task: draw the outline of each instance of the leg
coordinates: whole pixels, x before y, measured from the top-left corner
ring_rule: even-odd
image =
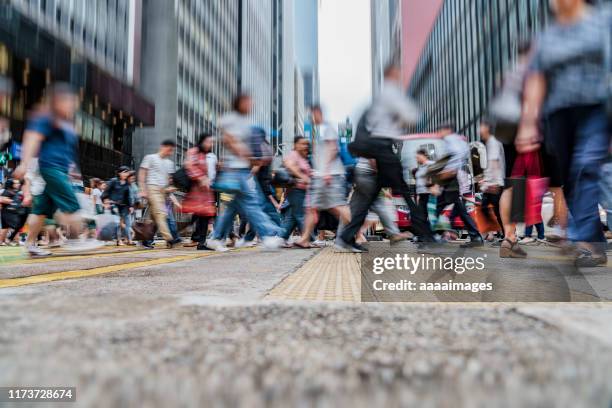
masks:
[[[159,231],[164,239],[168,242],[172,241],[173,239],[172,235],[168,227],[167,215],[165,205],[165,195],[159,187],[155,186],[148,186],[149,203],[151,215]]]
[[[545,233],[544,226],[543,222],[541,222],[537,224],[536,223],[537,237],[539,240],[543,240],[545,237]]]

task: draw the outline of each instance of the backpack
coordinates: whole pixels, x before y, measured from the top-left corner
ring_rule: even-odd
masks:
[[[369,148],[369,142],[371,138],[371,133],[367,126],[367,118],[371,108],[368,108],[362,115],[358,122],[357,127],[355,133],[355,140],[348,144],[348,152],[354,157],[362,157],[371,158],[371,151]]]

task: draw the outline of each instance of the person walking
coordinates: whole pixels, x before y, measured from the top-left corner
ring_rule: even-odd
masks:
[[[176,146],[175,142],[171,140],[165,140],[161,144],[157,153],[151,154],[145,156],[140,166],[138,177],[138,182],[140,189],[139,193],[140,197],[148,200],[149,208],[149,214],[154,221],[159,231],[169,248],[180,242],[180,239],[174,239],[168,227],[166,207],[166,196],[170,182],[170,177],[174,172],[174,163],[170,158],[173,154]],[[143,242],[143,246],[148,247],[152,247],[152,242]]]
[[[414,124],[418,118],[419,112],[411,100],[406,97],[401,85],[401,70],[397,65],[393,64],[386,67],[384,73],[385,80],[380,93],[375,99],[370,109],[364,113],[364,127],[370,133],[369,137],[373,147],[369,153],[370,158],[374,159],[376,164],[377,185],[368,198],[352,209],[350,222],[343,230],[336,242],[338,248],[359,252],[361,248],[355,246],[355,238],[366,218],[371,206],[376,200],[381,189],[385,187],[390,187],[395,191],[402,195],[410,211],[412,224],[411,229],[423,242],[431,243],[435,240],[429,224],[419,210],[411,196],[410,189],[403,177],[403,168],[399,158],[393,149],[394,140],[401,136],[406,125]]]
[[[448,121],[440,125],[438,132],[438,136],[444,140],[448,157],[448,161],[437,177],[443,182],[443,190],[438,199],[436,211],[436,216],[439,217],[443,210],[449,205],[453,205],[453,208],[450,219],[454,219],[458,215],[463,222],[470,238],[470,242],[460,245],[465,248],[483,246],[484,242],[479,232],[473,219],[468,214],[463,201],[460,191],[460,185],[458,177],[460,171],[467,161],[469,154],[469,147],[464,138],[456,133],[455,128],[455,123]]]
[[[493,123],[487,119],[482,119],[480,125],[480,135],[481,141],[486,145],[486,153],[487,165],[484,171],[484,176],[480,183],[480,188],[483,193],[483,197],[481,203],[482,213],[488,220],[490,217],[489,205],[493,207],[493,211],[498,223],[502,229],[503,236],[503,223],[500,212],[500,199],[504,185],[505,167],[505,156],[503,144],[496,139],[492,132]]]
[[[428,153],[422,149],[416,151],[416,159],[418,166],[415,170],[414,175],[416,182],[417,205],[421,213],[422,213],[426,220],[428,220],[428,204],[430,196],[429,185],[430,183],[427,174],[429,166],[435,162],[429,159]]]
[[[211,187],[214,182],[216,176],[217,156],[212,152],[213,144],[213,134],[203,133],[199,136],[198,142],[196,146],[188,150],[184,164],[187,173],[192,182],[191,187],[184,200],[182,206],[182,211],[188,213],[193,213],[192,222],[194,226],[193,232],[191,238],[192,243],[197,244],[197,250],[204,250],[208,249],[206,242],[208,233],[209,221],[216,216],[216,212],[215,197]]]
[[[0,230],[0,245],[13,244],[13,240],[18,234],[21,229],[25,225],[28,213],[28,209],[24,204],[24,195],[21,189],[22,185],[19,179],[8,179],[4,185],[4,189],[0,195],[0,202],[1,206],[0,215],[2,228]]]
[[[117,246],[128,245],[133,245],[132,239],[131,222],[131,216],[134,212],[134,200],[128,179],[131,170],[126,166],[121,166],[117,171],[117,177],[111,179],[101,197],[103,203],[108,202],[111,206],[113,213],[119,216],[120,221],[117,228]],[[126,241],[122,241],[122,230],[123,232],[123,237]]]
[[[600,189],[601,168],[608,155],[610,139],[610,126],[605,105],[609,97],[607,82],[608,74],[606,65],[610,39],[612,15],[610,5],[603,5],[596,9],[585,0],[551,0],[554,21],[537,37],[524,87],[523,110],[516,142],[518,152],[528,152],[540,149],[540,123],[544,125],[544,143],[549,153],[556,157],[559,163],[565,197],[571,215],[569,237],[576,246],[576,265],[580,267],[591,267],[607,264],[606,242],[598,212]]]
[[[236,190],[233,198],[224,211],[216,221],[212,237],[207,243],[208,248],[218,251],[226,251],[225,239],[231,230],[236,213],[247,219],[251,226],[262,240],[264,246],[268,249],[278,249],[284,241],[279,236],[282,232],[281,228],[275,225],[263,211],[260,205],[260,194],[253,176],[251,159],[253,155],[248,146],[251,133],[251,127],[249,116],[252,110],[252,98],[247,93],[241,93],[234,99],[233,110],[222,117],[219,122],[219,126],[223,135],[223,142],[225,147],[224,170],[217,180],[230,179]]]
[[[281,236],[284,240],[288,240],[295,228],[299,230],[300,234],[304,232],[305,210],[305,203],[306,193],[311,182],[311,174],[312,170],[308,160],[310,145],[309,141],[303,136],[296,136],[294,139],[294,147],[284,160],[284,165],[287,170],[295,179],[295,184],[287,189],[285,198],[289,206],[283,219],[283,232]]]
[[[32,214],[29,218],[28,225],[29,232],[25,247],[31,256],[45,256],[51,253],[36,246],[36,240],[46,218],[52,218],[59,209],[58,222],[67,227],[68,239],[64,249],[74,251],[87,251],[102,246],[101,242],[94,240],[80,240],[79,236],[83,229],[83,222],[79,213],[80,205],[70,181],[69,169],[77,164],[77,153],[78,139],[74,126],[74,118],[78,103],[78,98],[70,84],[56,83],[48,92],[49,108],[36,113],[27,124],[22,151],[22,161],[13,174],[14,178],[23,179],[32,159],[38,156],[39,172],[45,183],[45,189],[33,203]]]
[[[337,132],[332,125],[324,121],[322,106],[316,105],[311,108],[312,121],[316,131],[317,139],[315,143],[313,154],[313,175],[307,200],[308,211],[306,215],[305,223],[300,240],[295,242],[294,245],[301,248],[308,248],[313,247],[310,243],[312,233],[317,223],[320,211],[326,210],[339,220],[341,224],[347,224],[350,219],[350,213],[347,205],[345,187],[346,187],[344,166],[339,155],[339,140]]]

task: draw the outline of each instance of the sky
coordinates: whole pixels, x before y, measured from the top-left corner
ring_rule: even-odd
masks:
[[[371,98],[371,67],[370,0],[320,0],[319,17],[319,63],[321,102],[324,107],[328,122],[336,123],[345,120],[348,115],[356,122],[358,114]]]

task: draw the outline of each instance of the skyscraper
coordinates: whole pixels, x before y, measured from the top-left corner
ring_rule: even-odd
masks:
[[[195,143],[198,134],[204,131],[212,132],[216,131],[216,119],[231,108],[231,103],[238,90],[238,83],[240,76],[240,45],[242,40],[238,28],[240,24],[240,0],[203,0],[199,1],[185,0],[145,0],[143,4],[142,57],[141,90],[155,102],[157,107],[155,126],[138,130],[134,145],[134,150],[138,162],[144,155],[155,151],[163,139],[174,139],[177,144],[176,160],[180,165],[185,151]],[[214,149],[219,153],[223,149],[218,140]]]
[[[298,63],[302,74],[304,85],[304,102],[306,107],[310,106],[314,103],[319,102],[320,92],[320,86],[318,56],[318,0],[297,0],[295,4],[295,38],[297,63]]]
[[[372,66],[372,96],[377,95],[380,90],[383,79],[383,73],[385,66],[391,62],[400,62],[401,52],[401,15],[400,0],[380,0],[371,2],[371,22]]]
[[[19,144],[28,111],[42,100],[47,86],[55,81],[70,82],[79,92],[81,107],[75,119],[80,138],[79,144],[81,171],[85,176],[110,177],[119,165],[132,165],[132,132],[135,126],[154,124],[154,106],[133,88],[139,84],[140,60],[140,48],[141,0],[75,1],[45,0],[11,0],[0,3],[0,75],[13,79],[14,91],[11,101],[2,107],[9,120],[14,143]]]
[[[240,13],[241,45],[240,51],[241,59],[241,68],[239,85],[242,90],[251,94],[254,102],[254,110],[252,116],[255,125],[260,126],[268,132],[272,131],[272,116],[273,106],[272,102],[273,86],[273,40],[272,36],[273,0],[240,0],[241,9]]]

